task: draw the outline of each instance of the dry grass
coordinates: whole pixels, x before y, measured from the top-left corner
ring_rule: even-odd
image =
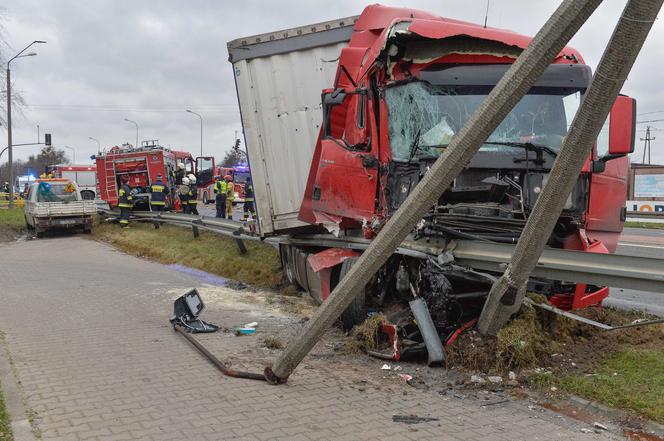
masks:
[[[383,315],[377,314],[368,318],[361,324],[354,327],[351,331],[345,343],[345,351],[348,353],[359,353],[377,349],[377,336],[379,327],[384,323],[388,323],[387,318]]]
[[[190,229],[166,225],[162,225],[160,229],[154,229],[153,225],[134,222],[129,229],[122,229],[116,224],[101,224],[96,226],[92,238],[109,243],[123,251],[136,256],[149,258],[165,264],[177,263],[201,270],[257,287],[278,290],[285,287],[277,250],[265,244],[246,241],[247,253],[243,255],[239,254],[235,241],[215,233],[201,231],[199,239],[194,239]]]
[[[269,335],[271,336],[266,336],[263,341],[264,345],[266,348],[276,350],[280,350],[284,348],[284,344],[282,340],[277,336]]]

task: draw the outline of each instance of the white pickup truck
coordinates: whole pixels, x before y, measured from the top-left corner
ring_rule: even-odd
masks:
[[[26,225],[29,230],[34,230],[38,238],[43,236],[44,232],[50,229],[61,228],[74,228],[81,227],[86,234],[92,232],[93,216],[96,212],[95,202],[91,200],[84,200],[76,183],[68,179],[49,179],[47,180],[40,180],[30,186],[24,209]]]

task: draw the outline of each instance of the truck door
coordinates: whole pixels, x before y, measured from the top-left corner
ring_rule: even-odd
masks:
[[[368,220],[373,217],[375,210],[379,162],[372,146],[369,125],[369,100],[364,88],[349,93],[341,89],[323,95],[324,123],[320,160],[313,189],[312,204],[313,211],[359,220]]]
[[[197,187],[205,187],[214,181],[214,177],[215,163],[214,157],[197,157],[196,159],[195,174],[197,182]]]
[[[625,221],[629,160],[626,155],[634,150],[636,104],[633,99],[625,96],[619,96],[616,101],[598,138],[595,160],[591,168],[590,195],[586,224],[586,228],[592,238],[602,241],[609,251],[614,252]],[[593,168],[599,171],[594,173]]]

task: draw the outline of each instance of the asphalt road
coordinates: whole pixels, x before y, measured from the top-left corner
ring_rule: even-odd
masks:
[[[633,256],[664,258],[664,230],[627,228],[623,232],[617,250],[617,254]],[[655,315],[664,316],[664,294],[619,288],[611,288],[610,295],[608,299],[604,301],[604,305],[623,309],[634,309],[643,310]]]

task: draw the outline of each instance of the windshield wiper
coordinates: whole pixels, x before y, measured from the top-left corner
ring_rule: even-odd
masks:
[[[556,159],[558,152],[550,147],[546,145],[530,143],[531,142],[510,142],[492,141],[488,141],[483,144],[502,145],[507,146],[524,148],[524,149],[536,152],[546,152]]]
[[[421,132],[421,128],[419,128],[416,134],[413,142],[409,148],[409,157],[407,163],[411,163],[413,158],[419,149],[419,143]]]

